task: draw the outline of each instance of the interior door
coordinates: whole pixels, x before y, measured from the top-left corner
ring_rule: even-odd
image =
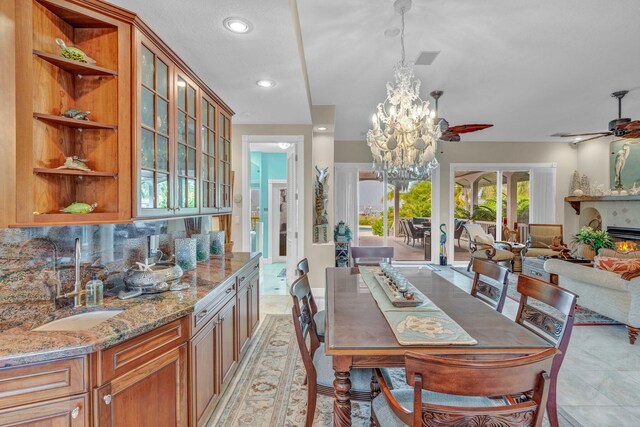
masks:
[[[298,208],[297,161],[297,144],[291,144],[287,151],[287,203],[286,254],[287,273],[289,284],[294,279],[295,275],[296,264],[299,260],[298,247],[298,231],[299,227]]]

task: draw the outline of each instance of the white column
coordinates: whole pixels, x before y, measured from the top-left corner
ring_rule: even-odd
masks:
[[[387,185],[388,187],[387,174],[385,170],[383,177],[383,189],[384,187],[383,194],[383,247],[388,245],[388,191]]]
[[[399,220],[400,220],[399,212],[400,208],[400,194],[398,190],[397,185],[394,190],[394,225],[393,223],[394,231],[394,235],[395,237],[399,237],[399,233],[400,229],[399,224],[400,224]]]
[[[497,170],[496,175],[496,240],[502,240],[502,172]]]

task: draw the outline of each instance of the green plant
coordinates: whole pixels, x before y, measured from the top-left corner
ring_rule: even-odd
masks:
[[[593,248],[596,254],[598,253],[599,249],[604,248],[609,248],[613,249],[615,247],[614,243],[612,239],[606,231],[599,230],[595,230],[591,227],[585,226],[580,231],[573,239],[573,243],[587,245]]]
[[[479,221],[496,221],[496,211],[492,207],[485,205],[480,205],[475,207],[472,216],[471,214],[471,219]]]
[[[376,236],[383,236],[383,217],[382,216],[375,218],[372,222],[371,227],[372,225],[372,234]],[[387,233],[390,230],[393,224],[393,216],[389,215],[388,218],[388,222]]]

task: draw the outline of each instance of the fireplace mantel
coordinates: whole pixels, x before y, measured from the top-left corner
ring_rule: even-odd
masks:
[[[573,196],[569,197],[565,197],[565,201],[571,205],[575,210],[577,215],[580,215],[581,205],[582,202],[623,202],[636,201],[640,202],[640,196],[634,196],[583,196],[577,197]]]

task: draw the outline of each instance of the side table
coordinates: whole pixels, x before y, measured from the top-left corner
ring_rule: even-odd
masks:
[[[517,243],[510,243],[511,247],[511,251],[514,255],[513,270],[515,272],[523,272],[522,261],[522,251],[527,247],[523,244]]]

